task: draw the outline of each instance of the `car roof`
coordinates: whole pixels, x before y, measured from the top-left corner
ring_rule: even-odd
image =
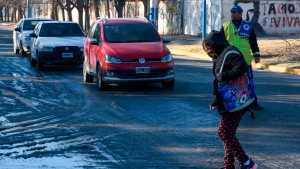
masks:
[[[69,21],[60,21],[51,20],[47,21],[43,21],[42,24],[47,23],[53,24],[54,23],[64,23],[73,24],[77,24],[77,23]]]
[[[136,23],[149,23],[149,21],[145,18],[111,18],[109,19],[101,19],[97,21],[98,23],[103,22],[103,24],[121,24]]]
[[[45,18],[23,18],[24,21],[31,21],[29,20],[37,21],[41,20],[42,21],[51,21],[51,19]]]

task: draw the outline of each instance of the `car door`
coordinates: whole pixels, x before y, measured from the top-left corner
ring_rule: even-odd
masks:
[[[98,22],[97,24],[95,24],[92,36],[91,35],[90,41],[95,41],[95,39],[97,43],[96,44],[92,44],[91,42],[90,47],[90,64],[92,68],[95,71],[96,70],[97,62],[98,53],[99,45],[101,42],[100,34],[101,36],[100,30],[100,26]]]

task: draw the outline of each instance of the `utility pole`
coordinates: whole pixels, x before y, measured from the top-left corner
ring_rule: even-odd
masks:
[[[202,0],[202,10],[203,8],[202,14],[201,21],[202,19],[201,24],[202,22],[201,26],[202,24],[202,39],[204,40],[206,38],[207,34],[207,4],[206,0]]]
[[[150,14],[149,18],[150,20],[157,29],[158,27],[158,0],[150,0]]]
[[[27,0],[27,5],[26,3],[27,9],[27,13],[26,17],[29,18],[33,17],[32,16],[32,0]]]

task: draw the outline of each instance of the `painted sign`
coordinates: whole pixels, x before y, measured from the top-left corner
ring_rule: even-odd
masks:
[[[283,34],[293,34],[300,33],[300,0],[259,0],[251,1],[247,3],[243,0],[240,0],[239,6],[240,4],[244,10],[244,19],[251,21],[256,29],[257,33],[262,34],[278,35]],[[222,18],[222,22],[230,20],[230,10],[235,1],[236,0],[223,0],[222,8],[223,10]]]
[[[261,1],[260,8],[260,15],[259,22],[260,24],[264,29],[267,33],[275,34],[286,33],[300,33],[300,1],[289,1],[285,0],[287,1]]]

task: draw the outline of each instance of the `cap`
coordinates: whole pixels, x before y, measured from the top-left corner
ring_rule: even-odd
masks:
[[[242,7],[238,5],[234,5],[231,10],[232,13],[243,13],[243,11]]]

